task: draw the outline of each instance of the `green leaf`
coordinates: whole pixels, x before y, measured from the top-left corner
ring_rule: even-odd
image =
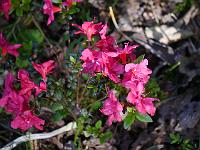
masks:
[[[91,106],[91,110],[95,111],[99,109],[101,107],[102,103],[98,101],[94,102]]]
[[[124,122],[124,128],[127,129],[132,125],[135,119],[135,114],[132,112],[128,112],[128,115],[125,117]]]
[[[71,8],[67,13],[71,15],[76,13],[76,8]]]
[[[23,15],[23,9],[20,7],[19,6],[16,10],[16,14],[18,17]]]
[[[146,54],[144,54],[140,56],[133,62],[136,64],[138,64],[144,59],[145,55]]]
[[[22,0],[22,4],[29,4],[31,1],[32,0]]]
[[[102,77],[102,73],[97,73],[96,76],[98,81],[100,81],[101,77]]]
[[[55,98],[59,100],[62,100],[63,96],[62,90],[58,89],[56,89],[54,93]]]
[[[24,68],[28,67],[28,66],[30,62],[27,60],[23,60],[22,58],[18,57],[16,59],[16,65],[20,68]]]
[[[44,41],[44,38],[40,31],[36,29],[25,29],[27,30],[24,30],[18,35],[23,39],[21,40],[28,41],[36,42],[40,44]]]
[[[141,114],[137,112],[135,114],[137,119],[142,122],[153,122],[152,118],[147,114],[145,115]]]
[[[177,133],[178,134],[174,133],[171,133],[169,134],[170,138],[170,143],[173,144],[179,144],[181,141],[180,135]]]
[[[129,112],[133,112],[133,108],[131,107],[127,107],[127,111]]]
[[[55,103],[51,105],[50,109],[52,109],[55,113],[55,111],[62,110],[64,108],[63,105],[62,105],[58,103]]]
[[[3,112],[3,108],[0,108],[0,113],[2,113]]]
[[[76,59],[74,57],[70,56],[70,60],[72,63],[76,63]]]
[[[93,85],[88,85],[87,87],[88,89],[92,89],[96,87]]]
[[[83,72],[82,77],[86,82],[88,80],[89,76],[88,74],[84,74]]]
[[[57,122],[61,120],[65,117],[67,116],[67,112],[64,110],[60,110],[56,111],[56,113],[51,117],[53,118],[51,118],[53,122]]]
[[[100,144],[102,144],[106,142],[108,140],[112,138],[112,133],[109,131],[100,135]]]
[[[30,8],[30,5],[29,4],[25,4],[23,7],[23,10],[26,12],[28,12]]]
[[[100,120],[98,121],[97,121],[95,125],[96,129],[100,129],[102,125],[102,121]]]
[[[63,1],[61,0],[52,0],[53,3],[61,3]]]

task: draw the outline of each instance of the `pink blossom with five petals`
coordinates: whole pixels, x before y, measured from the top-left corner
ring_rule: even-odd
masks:
[[[92,50],[88,49],[86,49],[82,52],[82,56],[79,58],[84,61],[83,66],[82,64],[84,74],[85,73],[89,73],[93,75],[96,73],[101,72],[102,70],[102,64],[101,57],[102,53],[99,51]]]
[[[35,70],[40,73],[44,81],[46,82],[47,78],[46,76],[52,72],[52,71],[55,67],[56,66],[55,61],[51,60],[48,61],[41,64],[39,64],[32,62],[32,64]]]
[[[135,50],[136,47],[137,49],[138,45],[129,46],[128,43],[126,43],[124,49],[119,48],[118,47],[117,52],[119,56],[122,61],[122,64],[126,64],[127,60],[127,55],[129,55],[132,61],[134,61],[135,57],[136,56],[131,53]]]
[[[108,76],[110,79],[116,83],[119,83],[120,82],[119,75],[122,74],[123,74],[124,70],[124,66],[119,63],[117,59],[110,57],[106,56],[108,55],[103,54],[102,57],[103,55],[102,60],[103,64],[104,68],[103,66],[103,70],[102,72],[104,76]]]
[[[8,53],[16,57],[20,56],[19,55],[19,52],[16,50],[21,47],[21,44],[14,44],[12,45],[8,43],[4,37],[2,32],[0,32],[0,47],[2,50],[1,54],[3,55],[1,56],[4,56]]]
[[[113,90],[109,91],[108,92],[108,98],[104,101],[103,108],[99,110],[103,113],[103,114],[108,116],[107,124],[110,126],[111,125],[113,121],[117,121],[120,122],[122,121],[122,117],[121,117],[120,113],[122,113],[123,108],[119,101],[117,99],[115,95],[115,91]]]
[[[154,98],[146,98],[140,95],[134,94],[134,93],[130,91],[127,97],[128,102],[129,102],[136,106],[136,108],[138,111],[139,112],[143,114],[147,114],[147,113],[151,115],[152,116],[154,116],[156,109],[153,103],[153,101],[158,101],[158,99]]]
[[[37,89],[38,87],[35,83],[31,81],[29,77],[29,73],[25,70],[22,69],[18,71],[18,79],[20,80],[21,86],[21,90],[19,92],[20,95],[25,95],[30,96],[32,92],[32,90]]]
[[[43,11],[44,14],[49,15],[49,16],[48,20],[47,25],[50,25],[53,20],[54,22],[54,13],[62,11],[60,10],[62,9],[53,5],[51,0],[44,0]]]
[[[85,22],[81,25],[83,26],[80,26],[76,24],[72,24],[72,26],[74,26],[80,29],[81,30],[74,33],[77,34],[85,34],[87,37],[89,42],[90,41],[92,40],[92,36],[98,34],[99,34],[99,33],[102,29],[103,25],[102,27],[102,23],[99,23],[95,24],[94,21],[89,21],[91,22],[86,21],[88,22]]]
[[[150,77],[149,75],[153,72],[148,68],[147,69],[148,61],[149,60],[145,59],[143,61],[138,64],[130,63],[125,65],[125,72],[126,72],[123,79],[122,84],[124,85],[127,83],[125,82],[130,82],[130,81],[134,82],[136,81],[141,82],[145,84],[147,83]]]
[[[21,114],[15,117],[13,121],[11,123],[11,127],[15,129],[19,129],[18,128],[22,130],[23,131],[25,131],[32,127],[34,127],[38,129],[39,130],[43,130],[43,126],[45,122],[45,121],[41,119],[36,116],[29,110],[25,111]]]

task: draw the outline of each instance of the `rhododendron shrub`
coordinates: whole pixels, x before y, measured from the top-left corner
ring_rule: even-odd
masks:
[[[47,132],[60,127],[72,121],[76,121],[77,125],[76,133],[74,136],[74,143],[79,145],[78,140],[79,135],[99,137],[101,141],[105,141],[105,137],[112,137],[109,127],[116,123],[124,125],[125,129],[129,128],[133,122],[137,119],[144,122],[152,122],[151,117],[155,115],[156,111],[155,103],[158,99],[147,95],[149,92],[145,88],[153,71],[148,68],[148,60],[140,56],[136,55],[138,45],[127,41],[119,45],[116,38],[108,34],[109,27],[108,23],[97,22],[97,19],[92,20],[86,14],[82,14],[87,8],[81,8],[81,3],[88,3],[81,0],[45,0],[37,1],[25,0],[21,1],[13,0],[0,0],[0,20],[4,27],[0,31],[0,71],[2,78],[5,77],[1,89],[2,93],[0,99],[0,112],[2,112],[2,116],[10,116],[9,121],[9,126],[21,132],[35,132],[38,130]],[[78,24],[83,21],[82,25]],[[75,13],[79,13],[76,17]]]
[[[148,60],[144,59],[137,63],[137,58],[134,52],[138,45],[129,45],[129,43],[125,43],[123,48],[117,45],[117,43],[114,37],[105,35],[108,29],[108,24],[103,25],[102,23],[94,23],[94,21],[90,22],[84,22],[81,26],[73,24],[73,26],[77,27],[81,30],[74,33],[77,34],[84,34],[87,38],[90,43],[94,36],[99,36],[99,40],[93,43],[94,47],[90,47],[90,46],[83,50],[82,55],[80,58],[83,62],[83,73],[88,73],[92,76],[94,76],[99,73],[100,73],[105,77],[112,81],[116,84],[125,88],[128,92],[127,96],[126,101],[122,100],[121,101],[116,98],[114,93],[114,89],[108,91],[108,98],[104,101],[103,108],[99,110],[105,115],[108,116],[107,124],[111,125],[113,121],[121,122],[125,118],[129,111],[125,111],[127,107],[130,109],[132,107],[134,111],[133,113],[137,111],[143,115],[149,115],[154,116],[156,109],[153,102],[159,99],[153,98],[145,97],[145,86],[149,79],[152,72],[148,67]]]

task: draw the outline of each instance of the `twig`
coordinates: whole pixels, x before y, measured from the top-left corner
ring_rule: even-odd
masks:
[[[15,37],[16,38],[15,34],[14,34],[16,26],[20,21],[21,19],[21,17],[18,17],[18,18],[14,24],[13,25],[12,30],[8,33],[7,38],[9,39],[12,33]]]
[[[72,130],[77,128],[77,126],[75,122],[71,122],[67,124],[67,125],[60,128],[49,133],[41,133],[35,134],[25,135],[18,138],[9,143],[5,146],[2,148],[0,149],[3,150],[10,150],[14,148],[19,144],[25,142],[34,140],[38,140],[51,138],[62,133]]]
[[[32,16],[32,20],[34,24],[40,32],[46,41],[50,46],[52,45],[49,41],[45,34],[44,33],[39,24],[34,17],[35,16]]]
[[[112,8],[110,5],[109,9],[109,13],[113,22],[114,25],[118,32],[125,38],[129,41],[134,41],[130,38],[120,30],[120,29],[115,18],[115,16]]]

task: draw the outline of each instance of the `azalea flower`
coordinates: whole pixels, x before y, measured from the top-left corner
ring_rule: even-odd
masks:
[[[103,65],[104,63],[103,74],[104,76],[108,76],[110,79],[116,83],[119,83],[120,81],[119,77],[118,76],[124,72],[124,66],[120,64],[119,64],[118,60],[115,59],[107,56],[105,55],[103,55]]]
[[[106,34],[108,29],[108,25],[106,23],[104,26],[103,24],[102,30],[99,32],[101,39],[106,39]]]
[[[127,56],[128,55],[132,58],[132,62],[134,60],[134,56],[130,53],[132,53],[134,49],[138,47],[138,45],[129,46],[128,43],[126,43],[124,49],[118,48],[117,51],[119,56],[122,61],[123,64],[126,64]]]
[[[82,2],[82,0],[65,0],[65,2],[62,2],[63,7],[64,6],[71,7],[72,6],[74,2]]]
[[[1,98],[0,101],[0,107],[4,107],[6,112],[13,113],[15,116],[23,112],[23,111],[28,109],[28,104],[24,98],[24,97],[20,95],[15,91],[13,91],[11,92],[7,95]]]
[[[103,114],[108,116],[107,124],[110,126],[111,125],[113,121],[117,121],[120,122],[122,121],[122,117],[121,117],[120,113],[122,113],[123,108],[119,101],[117,99],[115,95],[115,91],[113,90],[112,90],[108,92],[108,97],[105,101],[103,105],[103,108],[99,110],[103,113]]]
[[[154,116],[156,109],[153,103],[153,101],[157,101],[159,99],[153,98],[146,98],[140,95],[134,94],[134,93],[130,91],[127,97],[128,102],[129,102],[134,105],[136,106],[136,108],[138,111],[139,112],[143,114],[146,114],[147,113],[151,115],[152,116]]]
[[[150,77],[149,75],[153,72],[148,68],[147,69],[148,61],[149,60],[145,59],[140,63],[138,64],[130,63],[125,65],[125,72],[126,72],[123,79],[122,84],[126,85],[126,82],[132,81],[134,81],[132,82],[137,81],[141,82],[145,84],[147,83]]]
[[[47,25],[50,25],[53,20],[54,22],[54,13],[62,11],[60,10],[62,9],[53,5],[51,0],[44,0],[43,12],[44,14],[49,15],[49,16],[48,20]]]
[[[13,87],[13,85],[14,77],[12,73],[8,73],[5,80],[4,85],[3,96],[0,100],[0,107],[4,107],[7,113],[8,112],[13,113],[15,115],[19,114],[25,110],[28,109],[28,100],[24,97],[18,94],[18,93]]]
[[[36,89],[36,93],[38,94],[42,91],[46,90],[46,84],[45,82],[41,82],[39,87],[34,84],[29,78],[29,73],[24,70],[20,70],[18,73],[18,77],[20,80],[22,88],[18,93],[13,87],[14,76],[10,73],[7,74],[4,87],[3,96],[0,100],[0,107],[4,108],[6,112],[12,113],[14,117],[14,119],[11,123],[11,127],[15,129],[19,128],[20,129],[24,131],[28,130],[29,128],[34,127],[40,130],[44,129],[43,128],[42,125],[44,125],[44,120],[41,119],[34,115],[33,114],[29,107],[29,100],[31,93],[31,89]]]
[[[40,83],[39,87],[36,87],[36,91],[35,96],[39,95],[42,91],[45,91],[46,93],[47,89],[46,82],[42,82],[44,81],[40,82]]]
[[[95,47],[96,47],[102,51],[104,52],[111,57],[116,57],[118,56],[115,44],[116,44],[116,42],[114,38],[115,37],[109,36],[107,36],[103,39],[102,39],[95,43]]]
[[[23,131],[25,131],[32,127],[34,127],[38,129],[39,130],[43,130],[43,126],[45,122],[45,121],[41,119],[36,116],[29,110],[25,111],[21,114],[15,117],[13,121],[11,123],[11,127],[15,129],[19,129],[18,128],[22,130]]]
[[[80,29],[81,30],[74,33],[77,34],[85,34],[87,37],[89,42],[90,41],[92,40],[92,36],[98,34],[99,34],[99,33],[102,29],[103,25],[102,27],[102,23],[98,23],[96,24],[92,21],[88,22],[85,22],[81,25],[83,26],[80,26],[76,24],[72,24],[72,26],[74,26]]]
[[[102,70],[101,52],[93,50],[93,51],[89,49],[85,49],[82,53],[82,56],[79,58],[84,61],[83,66],[82,64],[83,70],[84,73],[89,73],[93,75],[98,72],[101,72]]]
[[[10,72],[9,72],[6,77],[4,84],[5,87],[3,91],[3,96],[7,95],[14,90],[13,87],[14,77],[12,73]]]
[[[54,69],[56,65],[55,66],[55,61],[51,60],[50,60],[46,62],[45,62],[42,64],[37,64],[33,62],[32,63],[33,66],[36,71],[40,73],[44,81],[46,82],[47,78],[46,76],[50,73],[51,73],[53,69]]]
[[[128,82],[124,82],[124,85],[122,81],[122,85],[128,89],[130,89],[132,93],[134,93],[136,95],[140,95],[145,92],[144,82],[143,84],[143,82],[133,81],[135,82],[129,81]]]
[[[16,57],[20,56],[19,55],[19,52],[16,50],[21,47],[21,44],[16,44],[12,45],[8,43],[4,37],[2,32],[0,32],[0,47],[2,50],[2,56],[4,56],[8,53]]]
[[[35,83],[31,81],[29,77],[29,73],[26,71],[22,69],[18,71],[18,79],[20,80],[21,86],[21,90],[19,92],[20,95],[26,95],[26,94],[30,96],[31,95],[31,91],[34,89],[37,89],[38,87]]]
[[[2,11],[4,14],[6,19],[9,20],[9,12],[11,8],[11,0],[0,0],[0,13]]]

